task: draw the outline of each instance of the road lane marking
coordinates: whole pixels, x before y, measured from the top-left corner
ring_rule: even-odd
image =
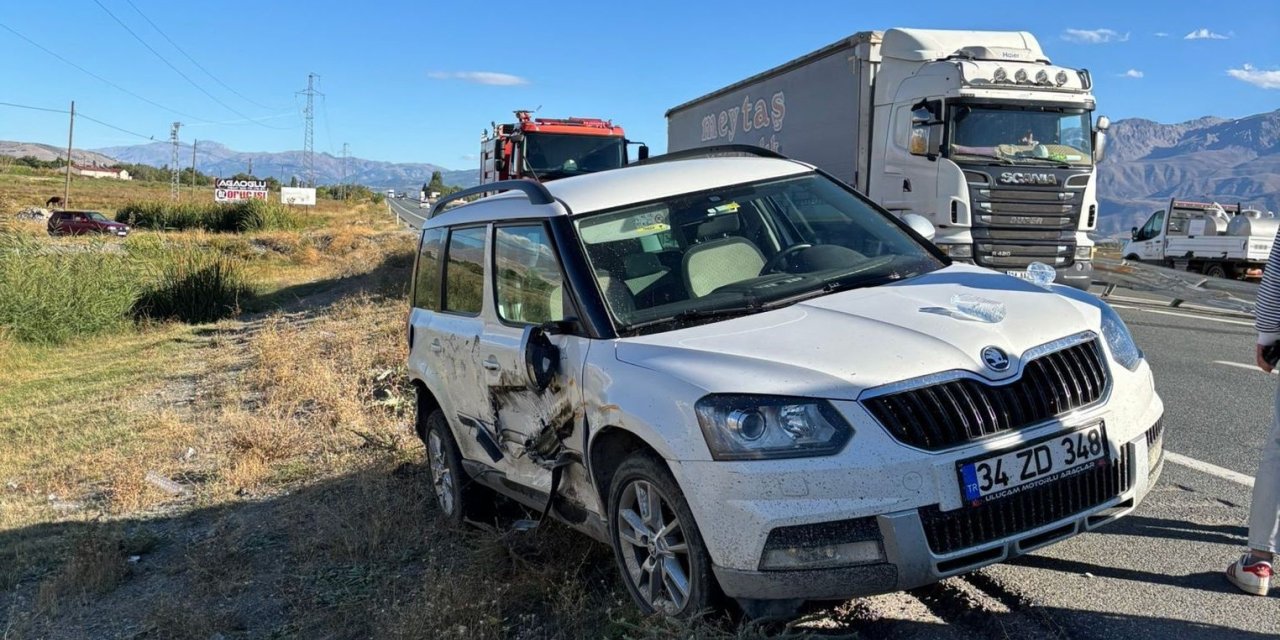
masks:
[[[1226,361],[1216,360],[1212,362],[1216,364],[1234,367],[1243,369],[1256,371],[1260,373],[1262,372],[1256,365]],[[1280,374],[1280,369],[1273,369],[1271,374],[1275,375]]]
[[[1128,309],[1157,314],[1174,316],[1216,322],[1252,327],[1255,323],[1247,321],[1234,320],[1198,315],[1131,306],[1114,304],[1116,305],[1110,305],[1114,308]]]
[[[1165,455],[1168,461],[1226,480],[1248,487],[1252,488],[1255,482],[1254,477],[1241,473],[1166,450]]]

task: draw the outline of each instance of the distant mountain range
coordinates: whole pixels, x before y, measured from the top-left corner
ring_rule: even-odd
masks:
[[[212,141],[199,141],[196,146],[196,167],[203,173],[218,176],[228,176],[248,171],[251,164],[253,174],[259,178],[274,177],[287,185],[293,175],[303,182],[306,176],[302,151],[266,152],[241,152]],[[434,171],[441,171],[445,184],[468,186],[478,184],[478,170],[452,170],[430,163],[396,163],[349,157],[347,181],[354,184],[362,184],[378,189],[401,189],[415,191],[428,181]],[[94,151],[123,162],[163,167],[171,162],[172,146],[165,142],[156,142],[141,145],[103,148]],[[315,153],[316,184],[338,184],[343,176],[341,158],[327,153]],[[179,164],[183,167],[191,166],[191,144],[181,144],[179,152]]]
[[[1128,119],[1115,122],[1111,128],[1106,160],[1099,165],[1100,235],[1126,234],[1131,227],[1140,225],[1154,210],[1166,207],[1171,197],[1235,203],[1280,213],[1280,110],[1237,119],[1208,117],[1177,124],[1162,124],[1143,119]]]
[[[8,141],[0,141],[0,156],[18,158],[30,156],[45,162],[66,158],[66,146],[60,147],[45,144]],[[74,162],[78,165],[109,165],[115,163],[114,159],[105,155],[78,149],[74,149],[73,154]]]

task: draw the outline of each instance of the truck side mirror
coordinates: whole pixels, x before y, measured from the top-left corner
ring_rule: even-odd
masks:
[[[913,123],[909,143],[909,152],[913,155],[926,157],[931,160],[935,160],[941,153],[943,130],[941,123]]]
[[[1135,241],[1139,239],[1139,230],[1136,226],[1131,228],[1131,239]]]
[[[1107,140],[1107,136],[1106,132],[1109,128],[1109,119],[1105,116],[1099,116],[1095,124],[1095,128],[1093,134],[1093,160],[1095,164],[1099,163],[1104,159]]]
[[[638,149],[638,160],[644,160],[650,158],[650,153],[649,149],[647,145],[641,144]]]

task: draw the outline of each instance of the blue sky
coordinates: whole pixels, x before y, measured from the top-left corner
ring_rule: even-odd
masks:
[[[935,3],[917,2],[667,2],[439,3],[404,0],[286,2],[223,0],[205,3],[146,0],[4,0],[0,14],[0,102],[64,110],[74,98],[79,112],[129,133],[86,120],[76,122],[77,149],[167,140],[170,122],[182,120],[181,140],[215,140],[240,151],[278,151],[302,148],[301,90],[310,71],[319,74],[315,130],[315,151],[338,154],[346,141],[353,156],[402,162],[430,162],[453,168],[472,168],[482,130],[519,108],[541,108],[540,116],[609,117],[659,153],[665,146],[665,109],[861,30],[907,27],[1032,31],[1055,63],[1092,70],[1100,114],[1177,122],[1208,115],[1238,117],[1280,108],[1280,7],[1274,0],[1216,0],[1209,11],[1191,2]],[[0,106],[0,139],[66,144],[66,115]],[[19,34],[99,77],[91,76],[21,38]]]

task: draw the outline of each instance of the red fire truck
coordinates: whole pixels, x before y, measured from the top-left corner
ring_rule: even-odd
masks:
[[[480,183],[528,177],[542,181],[617,168],[627,164],[627,139],[622,128],[607,120],[588,118],[533,118],[528,110],[515,111],[516,122],[509,124],[492,124],[492,130],[484,132],[482,143]],[[649,149],[642,144],[638,152],[640,160],[647,157]]]

